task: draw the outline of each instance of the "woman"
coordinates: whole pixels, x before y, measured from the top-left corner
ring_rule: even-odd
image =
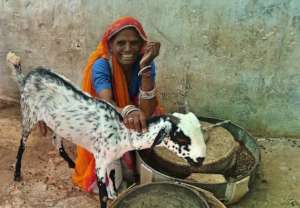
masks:
[[[149,42],[140,22],[131,17],[124,17],[111,24],[106,31],[95,51],[90,55],[84,71],[83,84],[83,90],[98,98],[105,100],[113,104],[122,115],[124,119],[124,124],[129,128],[141,132],[146,131],[146,118],[150,117],[155,112],[160,113],[157,104],[155,82],[155,65],[153,62],[154,58],[158,56],[160,48],[160,43],[156,42]],[[82,188],[86,191],[92,191],[96,186],[95,163],[93,156],[81,147],[77,147],[77,158],[75,164],[75,172],[73,176],[73,182]],[[134,169],[134,163],[128,152],[123,157],[126,167],[132,170]]]

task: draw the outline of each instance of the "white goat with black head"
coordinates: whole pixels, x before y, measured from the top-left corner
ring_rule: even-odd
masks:
[[[20,100],[22,119],[22,134],[16,162],[14,179],[17,181],[21,179],[21,161],[27,139],[32,129],[38,121],[42,121],[55,133],[60,155],[68,162],[70,167],[74,167],[74,163],[68,156],[64,150],[62,143],[61,138],[67,139],[83,147],[89,151],[94,155],[96,163],[96,173],[98,181],[99,195],[102,208],[106,207],[108,197],[116,197],[116,192],[113,180],[107,188],[105,185],[105,177],[108,165],[128,151],[152,148],[157,145],[164,146],[174,152],[179,156],[184,158],[192,165],[200,166],[206,155],[206,148],[200,126],[200,122],[195,115],[191,113],[185,114],[174,113],[173,115],[168,115],[151,118],[147,122],[148,132],[140,133],[127,129],[123,123],[123,119],[119,112],[110,104],[101,100],[96,99],[83,92],[77,88],[68,80],[62,76],[43,68],[37,68],[24,76],[21,71],[20,58],[10,52],[7,56],[8,64],[12,70],[19,87],[21,96]]]

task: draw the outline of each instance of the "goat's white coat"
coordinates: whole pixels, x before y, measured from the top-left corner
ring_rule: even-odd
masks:
[[[25,143],[32,127],[39,121],[44,121],[56,134],[81,146],[93,153],[96,163],[96,170],[98,178],[103,182],[107,167],[110,163],[119,158],[127,151],[150,148],[159,132],[163,130],[166,137],[159,145],[164,146],[173,151],[181,157],[189,157],[196,162],[199,157],[205,157],[205,145],[199,122],[195,115],[191,113],[186,115],[177,113],[173,115],[181,119],[175,131],[183,131],[185,135],[189,137],[191,141],[190,145],[183,147],[169,138],[171,131],[174,127],[170,120],[163,117],[148,125],[148,132],[142,134],[128,129],[124,125],[118,112],[108,103],[96,100],[72,85],[71,82],[62,76],[48,70],[42,69],[38,69],[30,73],[23,79],[21,71],[17,71],[16,66],[15,59],[10,62],[11,56],[7,61],[13,64],[12,69],[16,74],[17,80],[19,84],[21,93],[22,129],[22,139]],[[109,196],[113,198],[115,194],[112,187],[107,187]]]
[[[201,158],[205,158],[206,156],[206,147],[201,129],[201,125],[198,119],[193,113],[190,112],[186,114],[174,113],[173,114],[174,116],[180,118],[180,122],[178,123],[178,127],[183,131],[185,135],[189,135],[191,138],[191,145],[190,154],[191,158],[199,157],[199,153]]]

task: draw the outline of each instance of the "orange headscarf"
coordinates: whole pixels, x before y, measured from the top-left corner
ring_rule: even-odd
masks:
[[[117,20],[110,25],[104,34],[102,38],[95,51],[90,54],[88,61],[84,69],[83,76],[83,80],[82,87],[83,91],[89,92],[92,96],[96,96],[95,90],[93,88],[91,79],[92,77],[92,67],[94,63],[97,59],[101,58],[110,59],[109,46],[109,42],[110,38],[125,28],[132,27],[136,29],[140,36],[144,41],[147,41],[147,37],[140,22],[132,17],[127,16]],[[112,83],[115,101],[118,107],[123,107],[129,103],[129,98],[127,85],[125,77],[122,69],[120,65],[116,60],[115,57],[111,57],[112,65],[112,72],[113,76],[112,79]]]
[[[117,20],[110,25],[104,34],[102,38],[95,51],[92,52],[89,57],[86,65],[84,69],[83,76],[82,87],[83,91],[90,93],[92,96],[96,96],[96,93],[93,87],[92,80],[92,67],[96,60],[100,58],[104,58],[111,61],[112,67],[112,80],[113,92],[114,100],[119,107],[123,107],[130,104],[130,99],[127,86],[126,80],[121,66],[113,56],[112,58],[109,49],[109,42],[110,38],[125,28],[132,27],[136,29],[140,36],[144,41],[147,41],[147,37],[140,22],[132,17],[127,16]],[[77,157],[75,163],[75,171],[73,177],[73,182],[82,188],[86,191],[91,191],[93,185],[96,181],[95,168],[95,161],[93,155],[89,152],[82,148],[78,146],[77,149]]]

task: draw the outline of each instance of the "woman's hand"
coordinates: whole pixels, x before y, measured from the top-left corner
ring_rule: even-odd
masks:
[[[140,67],[142,68],[151,64],[151,63],[154,59],[155,58],[159,55],[160,47],[160,42],[146,42],[146,43],[144,47],[144,54],[140,62]]]
[[[134,111],[128,114],[124,119],[124,123],[127,128],[132,129],[141,133],[147,131],[146,121],[146,117],[144,113],[140,110],[138,111]]]

